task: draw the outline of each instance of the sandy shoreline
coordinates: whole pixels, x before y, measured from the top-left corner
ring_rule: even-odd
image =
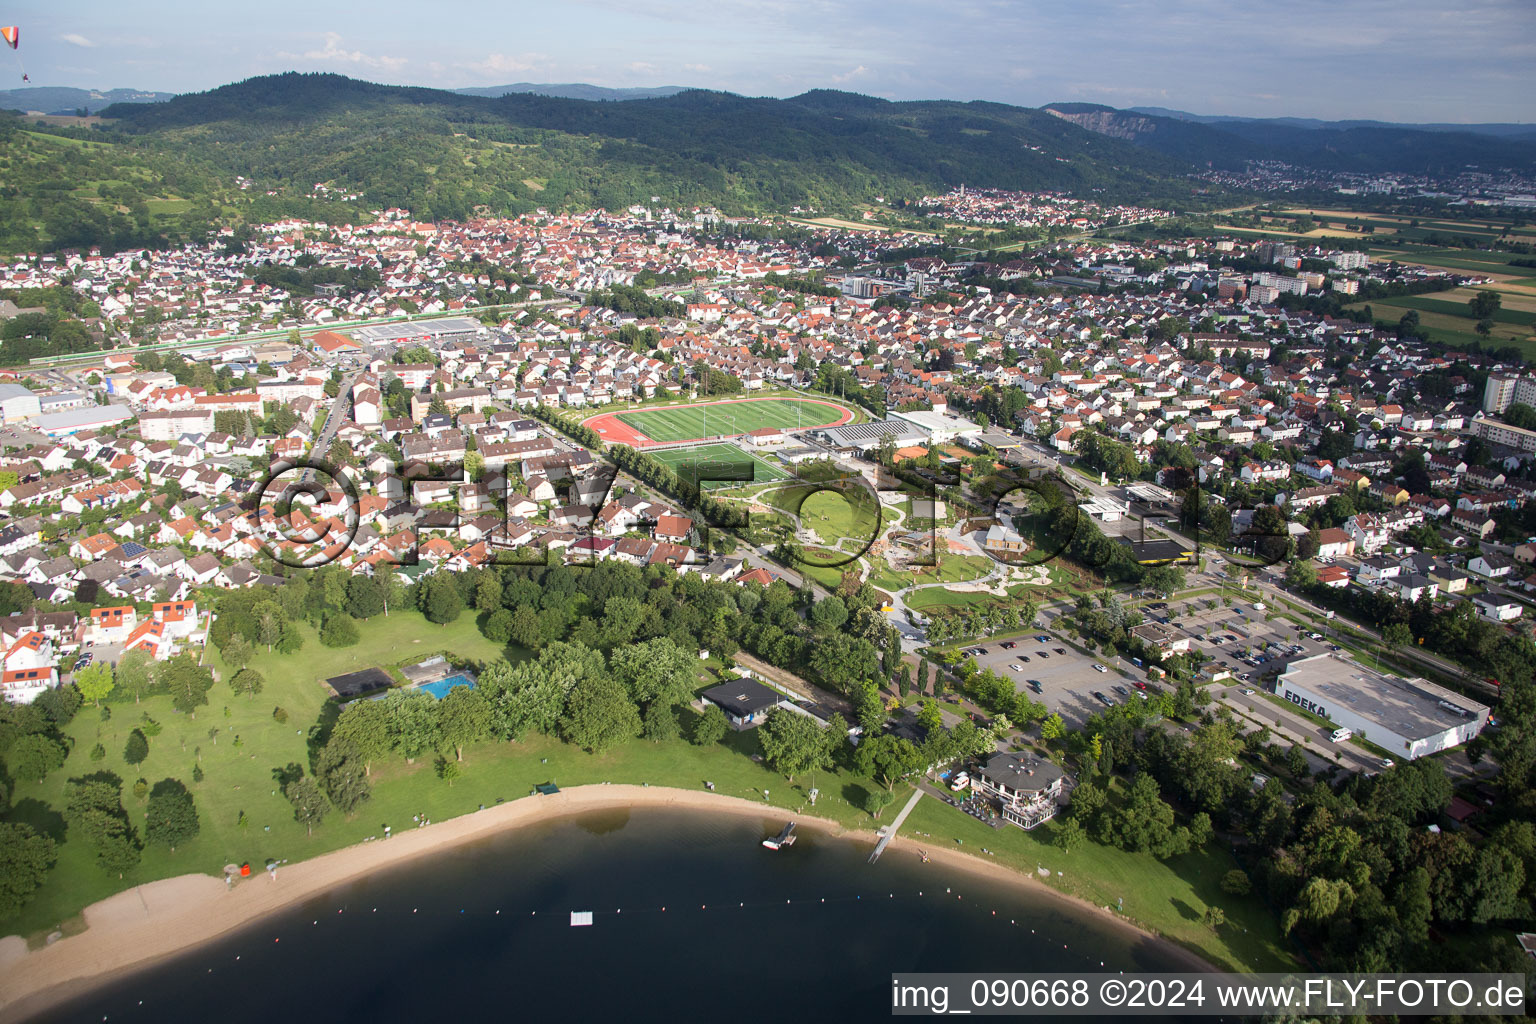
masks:
[[[668,788],[625,785],[589,785],[546,796],[530,796],[419,829],[406,829],[389,840],[362,843],[279,868],[275,882],[258,869],[256,876],[228,890],[222,878],[196,873],[148,883],[114,895],[83,910],[87,931],[24,954],[17,938],[8,938],[0,952],[0,1023],[19,1020],[131,972],[192,949],[360,877],[405,863],[430,852],[478,839],[518,825],[590,811],[625,807],[668,807],[758,818],[784,818],[786,811],[740,798]],[[1215,970],[1191,951],[1141,929],[1099,907],[1051,889],[1034,878],[973,855],[898,837],[890,848],[912,853],[922,847],[934,862],[1012,884],[1031,884],[1039,891],[1099,915],[1123,929],[1161,943],[1170,956],[1186,961],[1189,970]],[[876,841],[873,831],[850,829],[830,820],[797,813],[795,820],[838,836]]]

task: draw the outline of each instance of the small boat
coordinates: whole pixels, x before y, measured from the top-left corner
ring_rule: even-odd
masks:
[[[793,845],[795,841],[795,821],[788,822],[777,836],[763,840],[762,845],[771,850],[776,850]]]

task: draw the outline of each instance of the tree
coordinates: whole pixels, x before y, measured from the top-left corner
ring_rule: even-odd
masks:
[[[559,722],[560,730],[565,739],[593,753],[599,753],[613,744],[637,735],[641,726],[639,713],[628,697],[622,684],[608,675],[595,675],[579,681],[569,692],[566,710]]]
[[[221,653],[226,664],[238,672],[247,666],[254,654],[254,648],[250,641],[240,634],[233,634],[226,642],[222,648]]]
[[[813,718],[777,707],[770,711],[758,733],[767,766],[791,779],[807,772],[830,767],[834,739],[826,728]]]
[[[370,773],[372,761],[386,755],[392,747],[391,714],[386,701],[362,700],[350,703],[342,711],[332,731],[331,743],[344,742],[362,763],[365,774]]]
[[[646,706],[659,703],[669,706],[685,702],[691,697],[694,686],[697,658],[669,637],[659,637],[637,644],[629,644],[613,649],[609,664],[613,673],[625,686],[631,700]]]
[[[424,753],[437,749],[441,742],[435,698],[418,688],[394,690],[380,702],[387,709],[391,747],[410,761]]]
[[[315,768],[316,779],[332,804],[345,814],[349,814],[371,797],[371,787],[368,781],[366,764],[353,744],[345,738],[336,736],[333,731],[333,736],[320,753]]]
[[[305,825],[307,835],[312,835],[313,827],[323,821],[328,806],[324,794],[313,778],[306,776],[302,776],[287,783],[283,788],[284,795],[293,807],[295,820]]]
[[[894,794],[886,789],[877,786],[865,788],[864,808],[874,819],[878,820],[883,810],[894,801]]]
[[[1230,895],[1243,896],[1250,893],[1253,885],[1247,874],[1239,869],[1232,869],[1225,874],[1220,883],[1222,891]]]
[[[347,585],[347,611],[353,618],[366,620],[385,611],[384,586],[377,578],[363,575],[351,577]]]
[[[125,762],[131,765],[136,765],[141,763],[148,757],[149,747],[147,738],[141,729],[135,728],[130,733],[125,746],[124,755]]]
[[[52,839],[37,833],[30,825],[16,822],[0,822],[0,917],[10,916],[22,908],[35,890],[40,887],[55,858],[55,844]]]
[[[483,627],[483,633],[489,639],[498,644],[507,644],[512,638],[513,626],[514,622],[513,613],[506,609],[501,609],[491,613],[487,618]]]
[[[475,591],[475,605],[477,610],[483,612],[494,612],[500,610],[503,588],[499,575],[493,571],[489,571],[482,574]]]
[[[450,788],[455,780],[462,776],[462,768],[458,762],[440,756],[435,763],[435,771],[438,777],[448,782]]]
[[[1155,567],[1147,571],[1143,579],[1144,586],[1158,593],[1165,598],[1183,589],[1185,582],[1184,570],[1172,565]]]
[[[253,669],[245,668],[236,673],[230,681],[231,688],[235,693],[253,696],[261,693],[264,687],[264,676],[259,672]]]
[[[197,665],[189,654],[182,654],[163,664],[158,674],[171,695],[173,706],[179,711],[190,714],[194,719],[197,708],[208,704],[207,694],[213,683],[211,672]]]
[[[1068,853],[1080,846],[1087,837],[1086,830],[1076,817],[1056,821],[1054,832],[1054,843],[1060,849]]]
[[[917,714],[917,724],[922,727],[926,734],[933,734],[942,729],[942,715],[937,700],[929,698],[924,700]]]
[[[332,648],[343,648],[356,645],[361,638],[354,618],[344,614],[334,614],[327,617],[326,621],[319,634],[321,645]]]
[[[1499,311],[1502,305],[1502,298],[1499,292],[1491,290],[1480,290],[1468,303],[1471,317],[1478,320],[1484,320],[1491,319],[1495,313]]]
[[[72,837],[83,837],[96,853],[98,866],[107,872],[122,875],[139,862],[140,850],[137,835],[121,802],[121,780],[110,772],[98,772],[88,776],[69,780],[66,789],[65,818]]]
[[[164,843],[173,852],[178,844],[198,835],[200,824],[192,795],[178,779],[166,778],[155,784],[150,793],[146,816],[145,838],[147,842]]]
[[[115,686],[112,666],[106,661],[94,662],[86,667],[75,672],[74,683],[83,698],[99,706],[102,699],[108,696]]]
[[[1041,721],[1040,731],[1042,740],[1050,740],[1062,738],[1066,733],[1065,725],[1059,714],[1054,713]]]
[[[1221,907],[1212,905],[1206,907],[1202,916],[1203,923],[1214,930],[1220,927],[1226,920],[1226,916],[1224,911]]]
[[[680,732],[675,706],[669,703],[658,701],[648,705],[642,717],[644,738],[654,742],[662,742],[677,739]]]
[[[690,737],[692,743],[699,746],[711,746],[724,737],[729,730],[729,723],[722,709],[710,702],[694,722]]]
[[[819,601],[813,606],[810,617],[812,623],[819,632],[832,633],[840,629],[849,618],[849,613],[844,601],[834,593]]]
[[[38,782],[65,763],[68,749],[61,742],[43,733],[30,733],[15,740],[6,758],[7,764],[17,778],[28,782]]]
[[[465,606],[457,584],[449,573],[436,573],[426,579],[422,585],[425,594],[422,609],[426,618],[432,622],[444,625],[457,619]]]
[[[464,685],[455,686],[438,703],[438,728],[444,742],[454,748],[456,761],[463,761],[462,751],[464,746],[489,736],[491,721],[491,708],[484,695],[477,690]]]

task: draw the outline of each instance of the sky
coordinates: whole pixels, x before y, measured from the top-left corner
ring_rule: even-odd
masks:
[[[1032,106],[1058,101],[1166,107],[1199,113],[1427,122],[1536,121],[1536,0],[1140,0],[545,0],[365,0],[270,0],[257,4],[201,0],[0,0],[0,23],[21,27],[21,57],[34,85],[198,91],[257,75],[293,70],[336,72],[376,82],[442,87],[582,82],[615,87],[677,85],[783,97],[815,88],[841,89],[892,99],[980,99]],[[0,88],[22,88],[16,55],[0,53]]]

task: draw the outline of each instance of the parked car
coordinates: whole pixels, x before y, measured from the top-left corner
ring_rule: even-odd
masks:
[[[1012,641],[1007,641],[1000,644],[1001,648],[1007,650],[1011,650],[1016,647],[1016,643]]]
[[[1038,657],[1045,659],[1050,658],[1050,653],[1043,651],[1038,652]]]
[[[1384,769],[1394,767],[1395,763],[1394,759],[1387,757],[1382,757],[1379,762],[1380,767]]]
[[[1134,680],[1133,684],[1137,689],[1139,691],[1143,691],[1147,690],[1147,684],[1140,680]]]
[[[1107,671],[1105,667],[1100,664],[1096,663],[1092,666],[1095,671],[1102,673],[1106,673]]]
[[[1256,691],[1250,687],[1245,687],[1240,690],[1241,695],[1253,695]]]
[[[953,778],[950,783],[950,787],[952,791],[959,791],[968,787],[970,783],[970,779],[967,773],[962,771]]]
[[[1092,696],[1108,708],[1114,706],[1114,702],[1109,699],[1105,694],[1100,691],[1093,691]]]
[[[1030,660],[1029,656],[1021,654],[1017,655],[1021,662],[1028,663]]]
[[[1056,654],[1065,656],[1067,652],[1064,648],[1060,647],[1052,648]]]
[[[1015,663],[1010,665],[1010,669],[1015,672],[1022,672],[1022,665]]]
[[[1042,683],[1036,679],[1031,679],[1027,681],[1030,686],[1037,694],[1043,692]]]
[[[1129,691],[1124,685],[1116,685],[1112,686],[1115,692],[1123,696],[1129,696]]]

